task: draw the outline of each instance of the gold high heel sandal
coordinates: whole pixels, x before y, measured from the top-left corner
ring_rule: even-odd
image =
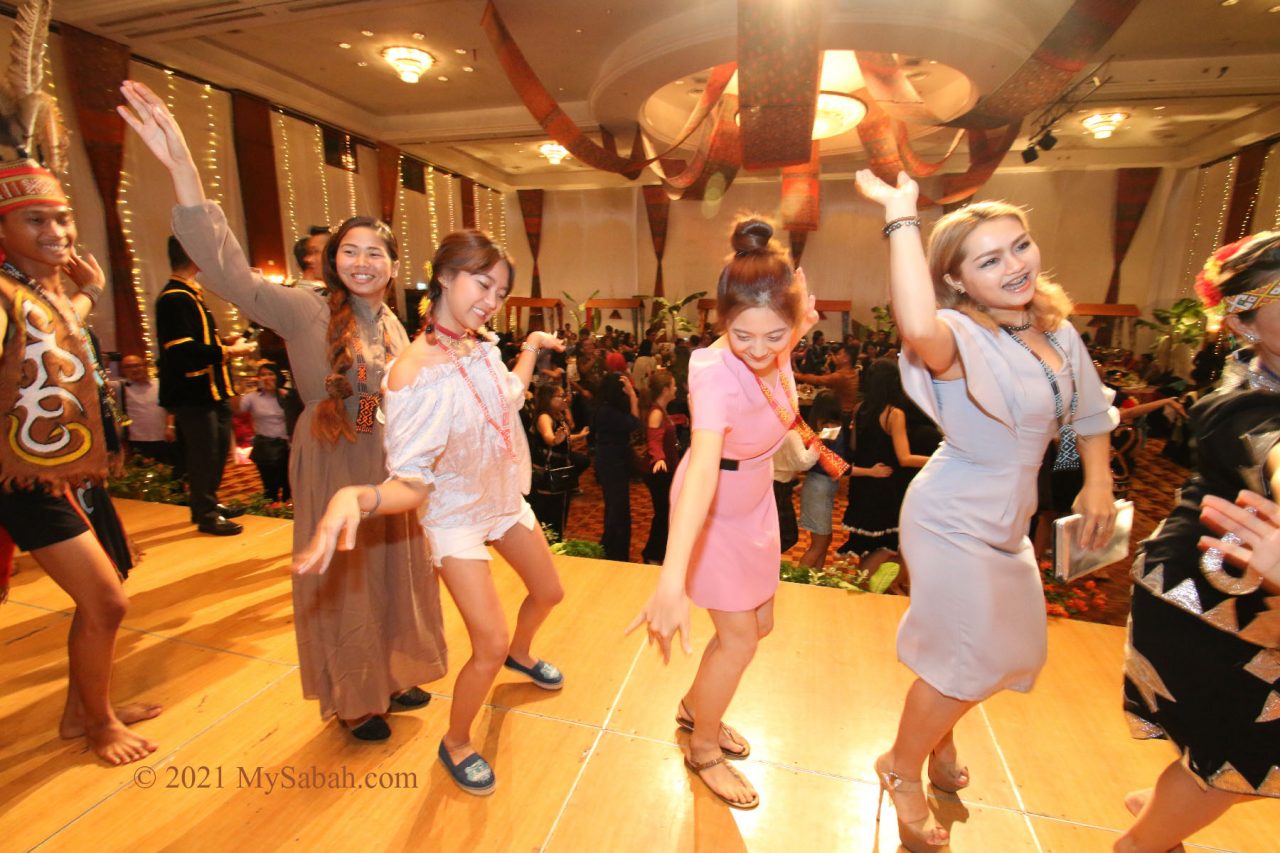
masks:
[[[902,846],[912,853],[931,853],[947,846],[950,840],[947,831],[935,822],[931,813],[927,811],[926,816],[910,822],[903,821],[896,796],[900,793],[905,794],[923,793],[922,782],[906,780],[893,770],[881,768],[886,756],[882,756],[875,762],[875,771],[880,784],[876,818],[879,823],[885,793],[889,794],[897,814],[898,833]]]
[[[936,754],[931,752],[928,762],[928,775],[932,786],[936,789],[947,793],[954,794],[967,787],[970,783],[968,767],[959,767],[956,762],[943,762]]]

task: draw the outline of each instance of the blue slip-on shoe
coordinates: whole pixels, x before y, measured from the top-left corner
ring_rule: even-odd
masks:
[[[509,655],[504,664],[505,667],[528,677],[538,686],[547,690],[558,690],[562,688],[564,680],[561,672],[553,665],[540,659],[531,667],[526,667],[516,661]]]
[[[445,745],[442,740],[439,746],[438,757],[454,781],[460,788],[468,793],[479,796],[491,795],[497,785],[492,769],[485,759],[477,753],[473,753],[455,766]]]

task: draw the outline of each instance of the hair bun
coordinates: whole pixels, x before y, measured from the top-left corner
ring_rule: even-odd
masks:
[[[736,225],[731,240],[732,247],[737,255],[757,254],[768,251],[773,234],[773,227],[768,223],[758,218],[750,218],[739,221]]]

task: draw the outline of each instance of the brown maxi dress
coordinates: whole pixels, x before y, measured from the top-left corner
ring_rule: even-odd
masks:
[[[422,529],[412,512],[393,516],[374,516],[362,522],[355,550],[335,552],[332,563],[324,574],[293,575],[294,618],[304,696],[319,700],[323,719],[335,715],[348,720],[386,712],[391,694],[444,676],[447,667],[438,584]],[[380,482],[387,477],[382,424],[375,421],[372,432],[358,434],[354,444],[343,438],[331,446],[312,436],[314,405],[326,398],[324,383],[329,370],[327,329],[330,313],[326,297],[317,290],[272,285],[251,269],[220,208],[210,201],[200,207],[174,207],[173,231],[201,271],[201,282],[211,292],[232,303],[250,320],[275,330],[285,339],[296,385],[306,406],[294,434],[289,470],[295,509],[293,551],[305,549],[332,495],[342,486]],[[385,304],[374,310],[362,299],[352,299],[368,369],[367,388],[378,388],[387,363],[410,343],[401,324]],[[357,394],[347,400],[347,418],[355,422]],[[347,377],[357,387],[354,365]]]

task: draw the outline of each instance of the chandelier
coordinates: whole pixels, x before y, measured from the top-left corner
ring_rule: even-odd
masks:
[[[857,126],[866,115],[867,109],[864,103],[851,95],[836,92],[822,91],[818,95],[811,139],[816,140],[826,139],[845,133]]]
[[[1093,136],[1095,140],[1100,140],[1110,138],[1121,123],[1129,117],[1128,113],[1118,112],[1112,113],[1100,113],[1089,116],[1081,121],[1083,125]]]
[[[538,151],[542,156],[548,160],[551,165],[558,165],[565,159],[570,156],[568,151],[565,147],[554,141],[550,141],[539,145]]]
[[[422,75],[434,64],[435,60],[433,56],[427,52],[418,48],[401,46],[385,47],[381,52],[382,57],[394,68],[401,80],[407,83],[417,83]]]

